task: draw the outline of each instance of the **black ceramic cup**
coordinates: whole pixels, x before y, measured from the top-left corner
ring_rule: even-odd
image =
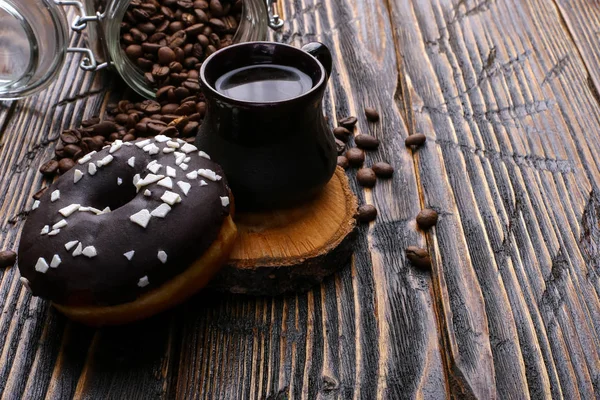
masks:
[[[269,42],[248,42],[227,47],[211,55],[203,64],[200,71],[200,83],[207,102],[207,112],[196,140],[197,146],[208,154],[223,167],[234,196],[237,208],[243,210],[254,210],[283,208],[299,204],[316,195],[330,179],[335,171],[337,157],[334,138],[324,118],[321,105],[328,78],[331,71],[332,61],[330,51],[322,43],[311,43],[300,49],[284,44]],[[242,101],[225,96],[214,87],[218,78],[235,69],[261,64],[276,64],[295,68],[307,74],[312,81],[312,88],[301,95],[283,101],[267,102]]]

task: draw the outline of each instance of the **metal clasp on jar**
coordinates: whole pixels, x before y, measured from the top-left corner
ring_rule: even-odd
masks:
[[[79,10],[79,14],[72,23],[71,28],[74,32],[81,33],[86,28],[89,22],[93,22],[100,23],[105,16],[105,13],[96,12],[96,15],[86,15],[86,12],[83,3],[79,1],[67,0],[54,0],[55,4],[62,6],[71,6],[75,7]],[[98,63],[94,53],[90,48],[76,47],[69,47],[66,52],[79,53],[83,53],[84,56],[79,66],[84,70],[89,71],[97,71],[105,68],[109,66],[109,62]]]
[[[275,29],[279,29],[284,25],[284,21],[282,20],[278,14],[274,14],[273,7],[272,7],[276,0],[265,0],[266,2],[267,11],[268,17],[268,24],[270,28]]]

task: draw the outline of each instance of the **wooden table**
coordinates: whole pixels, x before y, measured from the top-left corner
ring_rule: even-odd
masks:
[[[296,45],[319,39],[330,47],[336,60],[324,106],[329,117],[361,114],[365,105],[379,109],[383,121],[371,126],[361,119],[357,131],[373,133],[383,141],[380,151],[368,156],[368,163],[386,159],[397,171],[393,181],[381,181],[372,191],[354,187],[361,203],[374,203],[381,212],[376,223],[360,228],[353,263],[309,293],[273,298],[202,294],[175,310],[134,326],[95,330],[71,323],[22,287],[16,267],[0,272],[0,391],[2,399],[75,398],[97,399],[210,398],[219,399],[446,398],[511,399],[542,398],[592,399],[600,397],[600,4],[589,0],[385,0],[280,0],[279,12],[288,22],[275,39]],[[60,80],[44,93],[26,100],[2,103],[0,112],[0,247],[15,248],[34,193],[45,184],[36,169],[51,155],[58,132],[102,111],[117,80],[109,75],[84,74],[71,56]],[[427,246],[435,262],[431,273],[415,270],[405,259],[404,248],[410,245]],[[438,226],[426,235],[415,228],[414,217],[425,205],[440,211]],[[413,151],[404,147],[403,140],[414,131],[427,134],[426,147]]]

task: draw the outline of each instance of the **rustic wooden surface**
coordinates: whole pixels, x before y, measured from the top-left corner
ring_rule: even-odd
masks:
[[[203,293],[175,310],[131,327],[94,330],[66,321],[43,301],[31,297],[20,285],[16,268],[0,271],[0,393],[2,399],[139,399],[162,398],[268,399],[361,398],[593,399],[600,397],[600,83],[598,32],[600,5],[592,0],[410,0],[280,0],[279,12],[288,22],[275,39],[298,45],[317,39],[330,46],[336,61],[325,103],[328,116],[359,114],[365,105],[374,106],[383,114],[381,124],[359,123],[358,132],[371,132],[383,141],[380,151],[369,155],[367,162],[387,160],[398,170],[394,178],[366,191],[354,186],[360,202],[376,204],[380,212],[378,222],[360,228],[353,263],[306,294],[269,298]],[[83,74],[70,56],[62,80],[41,95],[27,100],[2,103],[0,112],[0,247],[15,248],[34,192],[44,185],[36,169],[50,154],[59,131],[101,111],[116,80],[106,75]],[[410,267],[402,250],[409,245],[428,246],[434,258],[432,274]],[[436,208],[441,216],[437,227],[426,235],[415,229],[414,217],[423,206]],[[405,136],[420,131],[429,137],[426,147],[411,152],[402,146]]]

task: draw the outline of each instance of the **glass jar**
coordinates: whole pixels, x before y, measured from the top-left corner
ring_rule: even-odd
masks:
[[[22,98],[36,93],[44,89],[55,80],[64,64],[67,52],[83,53],[81,68],[87,71],[96,71],[112,66],[130,87],[145,97],[154,98],[155,90],[146,83],[142,71],[135,66],[125,54],[120,45],[120,26],[131,0],[86,0],[82,2],[69,0],[0,0],[0,100]],[[272,14],[271,5],[274,0],[244,0],[241,19],[233,43],[266,40],[269,27],[276,29],[284,25],[278,16]],[[61,6],[72,6],[78,9],[78,15],[70,26],[72,30],[79,33],[86,30],[88,48],[68,48],[69,27],[65,13]]]

